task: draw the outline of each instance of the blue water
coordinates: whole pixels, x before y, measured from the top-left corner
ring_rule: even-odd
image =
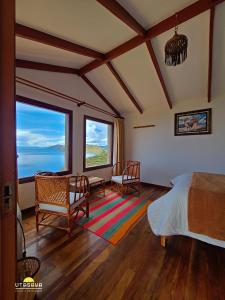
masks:
[[[17,161],[18,171],[18,177],[21,178],[33,176],[40,171],[46,171],[57,172],[67,170],[67,167],[65,163],[65,153],[57,148],[43,147],[17,147],[17,151],[18,157]],[[91,153],[86,153],[86,157],[96,156],[92,153]]]
[[[56,172],[64,170],[68,168],[65,165],[65,154],[64,152],[54,148],[42,147],[17,147],[17,153],[19,156],[17,160],[18,168],[18,177],[20,178],[32,176],[38,171],[49,171]]]

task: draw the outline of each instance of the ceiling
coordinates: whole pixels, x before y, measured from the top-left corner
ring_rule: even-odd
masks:
[[[87,47],[105,54],[114,48],[137,36],[137,33],[95,0],[68,0],[64,1],[58,0],[16,0],[16,22],[18,23],[74,43]],[[173,106],[179,102],[183,102],[199,98],[207,103],[208,77],[209,53],[209,32],[210,14],[208,10],[179,25],[179,31],[188,36],[189,44],[187,60],[181,65],[174,67],[169,67],[164,64],[164,46],[166,42],[173,34],[173,29],[154,37],[151,41],[166,88]],[[145,43],[115,58],[111,62],[124,83],[140,107],[144,110],[157,106],[169,108],[166,97]],[[80,68],[94,60],[93,58],[74,53],[28,39],[16,37],[16,57],[20,59],[72,68]],[[196,0],[117,0],[139,23],[146,30],[180,10],[196,2]],[[119,112],[123,114],[137,110],[127,94],[107,66],[104,64],[85,74],[85,75]],[[214,31],[213,52],[222,55],[221,45],[225,45],[225,35],[220,31],[224,28],[225,2],[216,6]],[[213,56],[213,73],[216,64],[222,73],[222,67]],[[82,84],[82,93],[85,100],[88,87]],[[221,32],[219,39],[216,32]],[[214,81],[212,90],[216,89]],[[77,89],[73,89],[74,97]]]

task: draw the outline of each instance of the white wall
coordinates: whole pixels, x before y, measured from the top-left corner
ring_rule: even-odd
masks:
[[[162,185],[169,185],[170,179],[175,176],[186,172],[201,171],[225,173],[225,86],[224,82],[225,74],[225,58],[224,54],[225,46],[224,30],[225,12],[225,2],[217,7],[216,11],[214,28],[212,84],[212,102],[209,104],[206,97],[208,85],[207,80],[207,63],[205,64],[200,60],[195,62],[196,56],[199,60],[198,51],[204,49],[204,43],[201,43],[201,47],[196,44],[200,40],[202,41],[203,36],[199,39],[193,30],[187,32],[190,43],[188,59],[185,63],[175,68],[166,68],[163,61],[164,53],[164,41],[159,43],[161,47],[155,48],[156,54],[161,56],[162,70],[168,72],[169,77],[164,74],[165,81],[174,105],[173,110],[161,105],[161,98],[154,107],[150,107],[151,103],[151,93],[149,96],[149,108],[145,110],[144,114],[134,113],[125,115],[126,143],[126,159],[133,159],[141,161],[141,173],[142,181]],[[182,112],[204,108],[212,107],[212,134],[208,135],[184,136],[174,136],[174,114],[178,112]],[[133,129],[133,125],[145,125],[154,123],[157,127],[142,129]],[[203,22],[196,27],[204,29],[202,34],[205,37],[209,35]],[[194,18],[189,22],[182,24],[182,29],[186,31],[188,25],[198,19]],[[163,36],[167,35],[170,32],[166,32]],[[161,35],[156,38],[162,39]],[[197,87],[201,88],[198,93]],[[194,95],[198,99],[193,99]]]
[[[175,105],[172,110],[160,108],[157,110],[147,110],[141,115],[138,113],[129,114],[125,116],[126,142],[126,158],[141,161],[141,180],[144,182],[168,186],[171,178],[186,172],[200,171],[225,173],[225,95],[216,97],[209,105],[205,99],[196,99],[195,101],[185,102]],[[184,136],[174,136],[174,113],[181,112],[212,107],[212,134],[208,135]],[[156,127],[139,129],[133,129],[133,126],[140,125],[146,125],[155,123]]]
[[[112,121],[113,118],[99,112],[83,107],[78,108],[77,105],[42,92],[21,85],[17,85],[16,90],[18,95],[20,95],[32,98],[58,106],[73,110],[73,148],[72,152],[73,156],[73,174],[83,173],[83,118],[84,114],[106,120]],[[17,69],[17,75],[27,79],[32,80],[64,93],[78,98],[108,111],[111,111],[80,78],[74,75],[62,74],[47,72],[22,69]],[[23,209],[34,206],[35,197],[34,186],[34,182],[30,183],[19,184],[19,200],[20,208]],[[93,175],[103,177],[107,180],[111,178],[111,168],[105,168],[85,173],[88,175]]]

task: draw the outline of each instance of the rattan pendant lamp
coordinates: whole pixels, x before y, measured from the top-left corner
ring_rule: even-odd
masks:
[[[169,66],[175,66],[181,64],[186,60],[187,56],[188,39],[185,35],[181,34],[178,34],[178,16],[176,13],[175,35],[166,43],[165,48],[165,64]]]

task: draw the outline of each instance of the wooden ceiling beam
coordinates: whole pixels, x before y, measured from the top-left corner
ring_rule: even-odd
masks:
[[[146,35],[146,39],[150,39],[155,37],[173,28],[176,23],[176,15],[178,15],[178,25],[183,23],[204,12],[210,9],[220,3],[225,1],[225,0],[200,0],[186,7],[175,14],[160,22],[148,30],[147,29]]]
[[[123,22],[129,27],[133,30],[139,35],[144,37],[145,35],[145,30],[126,9],[115,0],[97,0],[97,2],[98,2],[114,15]]]
[[[210,17],[209,34],[209,55],[208,72],[208,102],[211,102],[212,90],[212,73],[213,55],[213,41],[214,25],[215,7],[212,7],[210,11]]]
[[[168,104],[171,110],[172,108],[172,103],[164,80],[161,72],[160,67],[158,63],[157,58],[156,56],[150,40],[145,42],[147,47],[151,58],[156,71],[161,84],[163,90]]]
[[[137,36],[131,39],[117,47],[105,54],[105,58],[101,61],[95,60],[84,66],[80,70],[80,74],[84,74],[100,66],[125,53],[147,41],[173,28],[176,23],[176,15],[178,15],[178,20],[179,24],[183,23],[217,5],[225,1],[225,0],[199,0],[183,9],[175,13],[176,14],[171,16],[155,25],[146,31],[145,37],[141,36]]]
[[[98,60],[102,60],[105,56],[103,54],[99,52],[80,45],[65,40],[54,36],[37,30],[17,23],[15,26],[15,32],[16,36],[34,41],[41,43],[58,48],[71,52],[79,54],[85,56],[94,58]]]
[[[46,71],[53,72],[65,73],[72,74],[78,74],[78,69],[71,68],[62,66],[54,65],[43,63],[31,61],[26,60],[16,59],[16,67],[30,69]]]
[[[119,111],[111,104],[109,100],[106,99],[106,98],[97,88],[85,75],[81,75],[81,77],[92,90],[98,95],[111,110],[119,117],[121,117]]]
[[[109,69],[112,73],[124,91],[130,99],[131,101],[137,109],[142,115],[143,111],[139,104],[138,104],[136,100],[127,87],[123,81],[120,76],[111,63],[112,62],[108,62],[107,65]]]

